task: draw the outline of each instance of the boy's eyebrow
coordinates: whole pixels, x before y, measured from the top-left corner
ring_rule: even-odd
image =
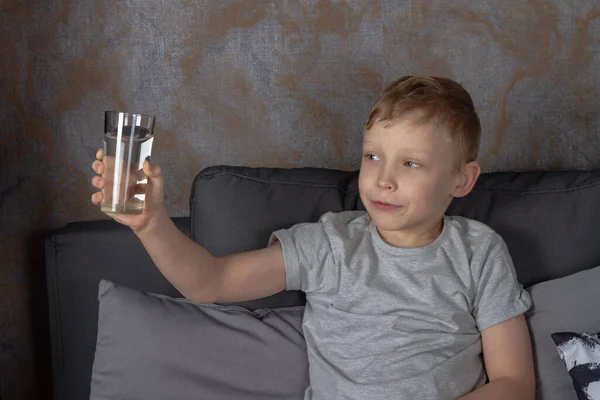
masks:
[[[427,155],[433,155],[434,153],[430,151],[422,149],[411,147],[405,147],[404,150],[410,153],[424,154]],[[366,140],[362,142],[365,145],[371,144],[374,142],[367,140]]]
[[[427,150],[415,148],[404,148],[409,152],[414,153],[418,153],[422,154],[431,155],[434,153],[432,152]]]

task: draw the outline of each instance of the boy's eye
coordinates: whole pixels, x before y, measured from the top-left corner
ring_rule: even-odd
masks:
[[[412,161],[407,161],[403,164],[406,166],[410,168],[416,168],[421,166],[417,163]]]
[[[375,155],[371,154],[366,154],[365,157],[366,158],[369,160],[375,161],[379,161],[379,157]]]

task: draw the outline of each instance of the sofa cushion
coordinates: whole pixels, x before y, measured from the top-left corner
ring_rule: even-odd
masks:
[[[160,295],[150,294],[116,285],[103,279],[99,288],[99,311],[97,343],[92,375],[90,400],[216,399],[301,399],[308,384],[308,370],[305,342],[301,331],[302,307],[250,311],[241,307],[195,304],[184,299],[175,299]]]
[[[509,247],[520,282],[525,286],[568,275],[600,264],[599,230],[600,224],[600,170],[590,171],[542,172],[506,172],[482,174],[472,192],[464,198],[455,199],[448,210],[448,215],[460,215],[484,222],[501,234]],[[190,200],[192,238],[216,256],[264,247],[273,231],[291,226],[296,223],[317,221],[324,212],[364,209],[358,194],[358,172],[352,172],[312,168],[283,169],[217,166],[204,169],[195,179]],[[270,298],[239,304],[252,308],[303,304],[303,295],[296,292],[284,292]]]
[[[600,333],[570,332],[558,332],[551,335],[557,347],[558,351],[573,381],[574,388],[577,393],[579,400],[600,400]]]
[[[573,331],[582,332],[596,332],[600,330],[600,314],[597,309],[600,302],[600,266],[568,276],[537,284],[527,289],[531,295],[533,305],[526,314],[532,339],[536,368],[536,386],[537,400],[576,400],[577,396],[567,370],[561,359],[551,336],[555,332]]]

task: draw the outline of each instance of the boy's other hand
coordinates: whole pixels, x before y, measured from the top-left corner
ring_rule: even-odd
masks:
[[[166,212],[163,201],[164,195],[164,181],[161,168],[157,165],[147,160],[143,164],[143,173],[147,178],[147,183],[145,189],[145,198],[142,215],[128,215],[122,214],[108,213],[106,214],[116,221],[122,224],[130,227],[133,231],[137,233],[157,225],[158,220],[166,216]],[[92,164],[92,168],[98,175],[93,177],[91,181],[93,187],[101,190],[91,195],[91,200],[94,205],[100,206],[104,197],[102,190],[107,184],[107,182],[110,178],[104,175],[106,168],[105,162],[111,163],[107,156],[105,161],[103,149],[99,149],[96,154],[96,159]]]

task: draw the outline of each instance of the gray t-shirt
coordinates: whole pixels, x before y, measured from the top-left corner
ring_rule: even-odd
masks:
[[[303,290],[308,298],[302,323],[308,351],[310,385],[305,394],[305,399],[329,400],[334,399],[454,399],[472,391],[487,381],[483,364],[480,331],[525,312],[530,307],[531,299],[519,283],[507,248],[500,236],[484,224],[461,217],[444,217],[443,231],[435,241],[421,248],[396,248],[383,241],[368,214],[361,211],[324,214],[318,223],[301,224],[274,233],[271,242],[276,238],[281,242],[285,261],[287,290]]]

